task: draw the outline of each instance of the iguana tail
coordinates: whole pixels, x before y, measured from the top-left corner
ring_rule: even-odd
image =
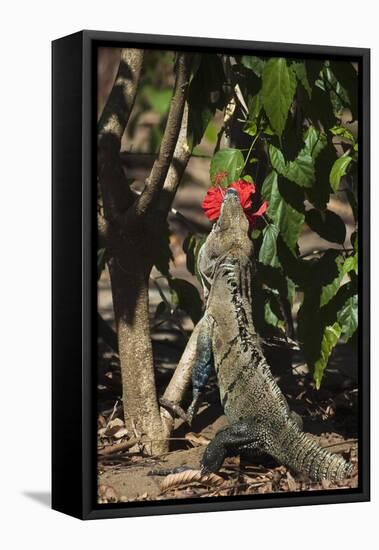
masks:
[[[295,471],[307,474],[312,479],[316,481],[327,480],[336,481],[340,481],[344,479],[352,473],[352,465],[347,462],[341,457],[324,449],[314,440],[305,433],[301,431],[292,421],[284,431],[277,443],[280,450],[272,453],[275,458]]]

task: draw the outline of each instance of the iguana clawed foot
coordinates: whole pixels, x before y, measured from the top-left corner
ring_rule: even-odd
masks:
[[[208,445],[203,455],[201,463],[202,471],[217,472],[221,467],[226,457],[236,455],[246,450],[253,451],[260,451],[261,447],[254,431],[254,421],[250,418],[236,423],[230,426],[225,427],[219,431]]]

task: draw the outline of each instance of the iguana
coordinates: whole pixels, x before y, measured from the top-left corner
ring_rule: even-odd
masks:
[[[240,454],[249,455],[268,454],[295,471],[304,473],[314,480],[341,480],[351,473],[352,466],[342,458],[323,449],[310,437],[303,432],[301,418],[289,409],[288,403],[274,379],[261,348],[259,337],[254,327],[252,313],[255,298],[251,294],[251,278],[253,274],[253,244],[248,235],[248,223],[236,191],[230,188],[226,191],[222,204],[219,218],[200,250],[198,258],[198,270],[202,280],[206,303],[205,313],[201,321],[196,351],[196,362],[192,372],[193,388],[193,400],[188,410],[189,419],[193,417],[201,393],[213,368],[216,373],[221,402],[230,425],[218,432],[206,448],[201,462],[202,470],[215,472],[221,467],[226,456]]]

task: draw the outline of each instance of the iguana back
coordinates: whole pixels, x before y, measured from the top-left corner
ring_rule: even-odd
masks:
[[[198,343],[198,360],[193,373],[194,399],[195,403],[210,372],[212,361],[216,372],[221,402],[230,425],[217,434],[205,451],[202,462],[204,469],[214,471],[218,470],[227,455],[243,453],[267,453],[296,471],[305,473],[315,480],[329,479],[340,480],[351,472],[351,466],[342,458],[323,449],[302,431],[298,416],[290,411],[286,400],[274,379],[261,348],[258,336],[254,327],[252,313],[254,298],[251,293],[253,246],[248,234],[248,223],[241,206],[236,192],[230,188],[226,193],[219,218],[200,251],[198,265],[203,282],[206,301],[206,309],[201,324]],[[189,411],[194,412],[194,404]]]

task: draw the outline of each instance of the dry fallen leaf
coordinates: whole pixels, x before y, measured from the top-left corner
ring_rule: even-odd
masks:
[[[289,471],[287,471],[287,480],[289,491],[293,492],[296,491],[297,487],[296,481],[295,481],[293,477]]]
[[[117,493],[113,487],[105,485],[100,485],[98,489],[98,497],[99,501],[104,502],[117,502],[119,501],[119,497]]]
[[[113,434],[113,438],[120,439],[124,437],[127,436],[128,432],[126,428],[122,428]]]
[[[119,418],[113,418],[108,424],[106,428],[105,435],[108,436],[114,436],[120,429],[125,428],[124,422]]]
[[[210,439],[206,437],[201,434],[198,434],[193,432],[189,432],[185,435],[185,439],[187,440],[195,447],[206,445],[210,442]]]
[[[168,475],[161,484],[161,491],[163,492],[173,488],[195,482],[208,486],[219,486],[224,483],[224,479],[216,474],[212,473],[206,474],[201,474],[200,470],[187,470],[180,473]]]

